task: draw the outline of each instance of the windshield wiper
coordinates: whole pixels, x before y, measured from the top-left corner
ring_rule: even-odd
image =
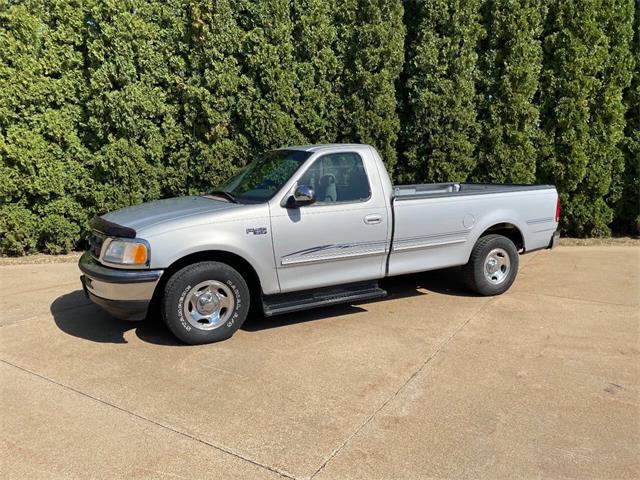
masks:
[[[213,196],[221,196],[227,199],[233,203],[239,203],[235,195],[230,192],[223,190],[215,190],[210,192],[206,195]]]

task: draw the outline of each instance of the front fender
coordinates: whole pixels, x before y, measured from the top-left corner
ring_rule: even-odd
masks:
[[[182,258],[196,253],[210,251],[220,251],[234,254],[242,258],[250,264],[256,272],[261,283],[264,294],[279,293],[279,286],[274,261],[271,237],[267,223],[263,220],[250,219],[204,224],[169,231],[156,235],[149,239],[151,246],[151,268],[166,268]]]

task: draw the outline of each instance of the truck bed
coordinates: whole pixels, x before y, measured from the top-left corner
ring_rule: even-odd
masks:
[[[474,245],[482,233],[488,230],[505,229],[516,239],[515,243],[524,251],[547,248],[557,227],[555,216],[557,195],[554,187],[550,185],[524,185],[457,183],[447,183],[392,186],[392,206],[393,222],[391,251],[387,266],[389,276],[466,264]]]
[[[399,200],[451,196],[478,195],[500,193],[509,193],[519,191],[554,189],[555,187],[551,185],[502,184],[480,183],[461,183],[452,182],[448,183],[415,184],[411,185],[393,185],[393,199]]]

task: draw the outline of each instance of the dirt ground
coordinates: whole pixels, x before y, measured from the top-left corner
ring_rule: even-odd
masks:
[[[558,478],[597,479],[640,478],[640,243],[635,240],[572,247],[566,239],[558,249],[523,255],[519,277],[509,293],[493,298],[477,297],[460,286],[456,269],[388,279],[383,285],[390,293],[388,299],[269,318],[251,318],[230,341],[198,347],[180,345],[156,318],[135,324],[115,320],[83,298],[74,253],[61,260],[49,257],[16,261],[1,260],[0,279],[0,475],[3,479],[104,478],[207,478],[382,479],[427,478]]]

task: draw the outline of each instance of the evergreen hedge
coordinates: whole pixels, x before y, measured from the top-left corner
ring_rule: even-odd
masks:
[[[546,182],[557,184],[563,201],[562,229],[567,235],[602,236],[612,232],[638,234],[640,193],[640,6],[633,0],[171,0],[18,0],[0,3],[0,254],[19,255],[38,251],[58,253],[81,247],[89,219],[95,214],[162,197],[199,193],[223,180],[264,150],[293,143],[366,142],[376,146],[397,181],[441,181]]]

